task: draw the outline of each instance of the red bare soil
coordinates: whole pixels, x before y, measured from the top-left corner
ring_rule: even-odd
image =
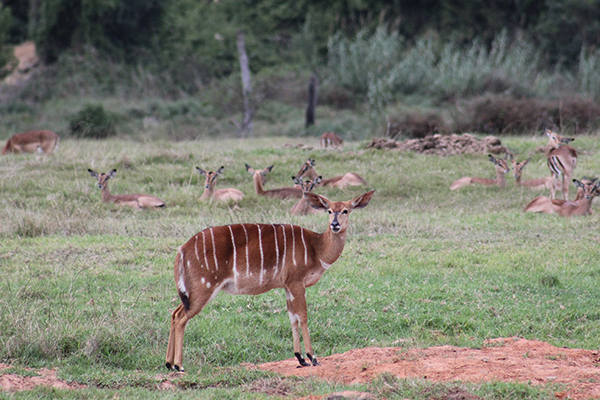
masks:
[[[438,382],[459,381],[477,383],[496,381],[530,383],[534,385],[561,384],[565,389],[555,394],[557,398],[584,399],[600,398],[600,351],[563,348],[559,348],[543,342],[518,338],[501,338],[488,341],[482,349],[475,349],[446,346],[433,347],[424,349],[418,348],[405,350],[400,347],[354,349],[342,354],[336,354],[319,359],[321,366],[315,367],[298,368],[296,358],[258,365],[247,365],[247,367],[276,372],[286,376],[302,376],[349,384],[369,382],[385,372],[400,378],[420,378]],[[44,369],[30,369],[39,376],[22,376],[25,374],[2,374],[10,365],[0,364],[0,390],[11,391],[30,390],[39,385],[65,389],[82,389],[84,385],[64,382],[57,378],[56,371]],[[171,381],[177,374],[164,374],[157,378],[163,381],[160,388],[167,389],[175,388]],[[311,399],[315,400],[320,397],[312,395]]]
[[[583,399],[600,398],[600,351],[563,348],[559,348],[543,342],[516,338],[501,338],[488,341],[482,349],[475,349],[446,346],[404,350],[399,347],[354,349],[342,354],[337,354],[318,359],[321,366],[315,367],[298,368],[296,358],[278,362],[271,362],[254,367],[288,376],[292,375],[318,378],[347,384],[364,383],[377,378],[380,374],[387,373],[402,378],[423,378],[436,382],[462,381],[476,383],[496,381],[528,383],[542,385],[553,383],[565,384],[565,391],[554,394],[559,398]]]
[[[75,383],[67,383],[57,378],[56,370],[42,369],[36,369],[24,368],[24,370],[31,371],[38,376],[23,376],[20,374],[2,374],[4,369],[5,370],[12,367],[10,365],[0,364],[0,389],[15,392],[13,391],[31,390],[36,386],[41,385],[61,389],[78,389],[83,388],[86,386]]]

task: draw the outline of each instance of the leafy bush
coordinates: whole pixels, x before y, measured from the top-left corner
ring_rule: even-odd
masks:
[[[115,117],[105,111],[103,106],[99,104],[88,104],[71,118],[70,123],[70,130],[71,134],[77,137],[98,139],[110,137],[116,135],[115,122]]]

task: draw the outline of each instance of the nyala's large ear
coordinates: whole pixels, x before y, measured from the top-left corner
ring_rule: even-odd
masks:
[[[88,171],[92,177],[97,178],[98,178],[98,174],[97,172],[90,169],[88,169]]]
[[[206,176],[206,172],[201,168],[197,166],[196,169],[198,173],[204,176]]]
[[[311,167],[314,167],[316,164],[314,159],[309,159]]]
[[[489,154],[488,155],[489,161],[495,164],[497,164],[497,160],[495,159],[493,155]]]
[[[328,210],[329,208],[330,201],[325,197],[321,195],[317,195],[313,193],[309,192],[305,192],[304,194],[306,199],[311,207],[317,210]]]
[[[580,181],[576,179],[574,179],[572,180],[575,186],[583,189],[585,187],[583,183]]]
[[[553,132],[549,129],[547,129],[546,132],[545,132],[548,137],[548,138],[552,138],[553,134]]]
[[[293,180],[296,185],[298,185],[302,186],[303,182],[302,183],[302,178],[296,177],[292,177]]]
[[[563,143],[568,143],[575,140],[575,138],[561,137],[561,138],[560,142]]]
[[[116,176],[116,174],[117,170],[115,169],[114,169],[110,171],[108,175],[108,176],[107,180],[109,178],[114,178],[112,177]]]
[[[224,166],[221,166],[215,173],[217,176],[223,173],[224,169]]]
[[[254,170],[251,166],[246,163],[245,165],[246,169],[250,174],[254,175]]]
[[[358,196],[351,201],[351,205],[352,205],[354,209],[357,209],[366,207],[369,203],[375,191],[376,190],[372,190],[368,192],[359,196]]]

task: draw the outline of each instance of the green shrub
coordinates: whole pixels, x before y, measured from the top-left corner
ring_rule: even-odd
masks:
[[[110,137],[116,135],[115,122],[115,117],[109,113],[105,111],[103,106],[99,104],[88,104],[71,118],[70,123],[70,130],[71,134],[77,137],[98,139]]]

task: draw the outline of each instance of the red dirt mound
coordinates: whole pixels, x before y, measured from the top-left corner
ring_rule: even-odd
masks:
[[[502,145],[499,138],[492,136],[488,136],[480,140],[476,136],[469,134],[457,135],[459,134],[443,135],[437,134],[418,139],[408,139],[402,142],[398,142],[394,140],[386,138],[374,138],[368,147],[379,149],[393,149],[403,151],[411,151],[419,153],[438,155],[457,155],[469,153],[486,154],[490,153],[499,154],[507,152],[506,147]]]
[[[13,392],[15,391],[30,390],[39,385],[61,389],[80,389],[85,387],[84,385],[73,383],[67,383],[57,378],[56,370],[42,369],[36,369],[24,368],[23,370],[30,372],[32,376],[21,374],[4,373],[2,372],[12,367],[10,365],[0,364],[0,389]]]
[[[476,383],[494,381],[516,382],[543,385],[552,383],[565,384],[565,392],[555,393],[556,398],[587,399],[600,397],[600,351],[558,348],[546,343],[518,338],[501,338],[488,341],[482,349],[461,348],[452,346],[441,346],[422,349],[404,349],[400,347],[355,349],[342,354],[336,354],[319,359],[321,366],[315,367],[298,368],[296,359],[267,363],[253,367],[286,375],[321,378],[326,380],[349,384],[369,382],[382,373],[388,373],[401,378],[423,378],[437,382],[462,381]]]

